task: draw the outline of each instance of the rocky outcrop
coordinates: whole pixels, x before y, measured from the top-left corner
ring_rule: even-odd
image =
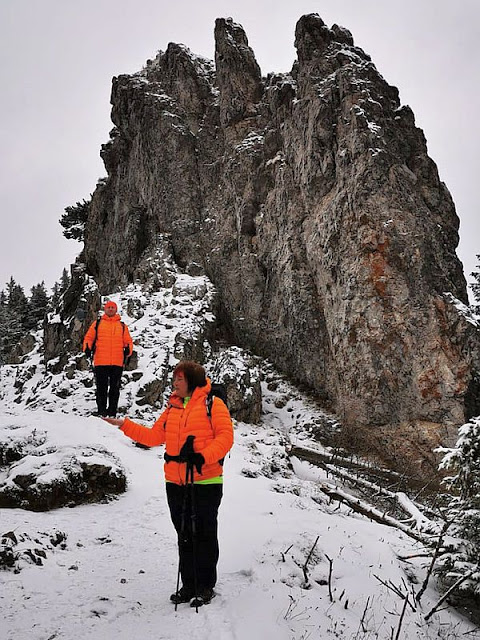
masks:
[[[423,132],[416,127],[412,110],[400,104],[397,88],[387,85],[367,54],[355,46],[351,32],[336,25],[329,29],[317,14],[301,17],[294,33],[298,57],[290,74],[271,74],[263,79],[243,29],[230,19],[217,19],[215,64],[191,53],[185,46],[171,44],[136,75],[114,78],[112,93],[113,134],[101,151],[109,177],[94,192],[85,234],[85,263],[103,293],[127,286],[157,233],[168,234],[174,260],[181,269],[207,274],[218,291],[218,318],[228,339],[263,356],[330,405],[358,438],[382,431],[388,448],[397,433],[410,438],[412,458],[449,437],[468,414],[480,412],[479,388],[475,375],[480,339],[457,310],[456,301],[467,303],[466,284],[455,250],[458,243],[458,221],[453,201],[428,153]]]
[[[24,568],[32,564],[42,567],[45,561],[55,549],[64,550],[68,547],[66,541],[67,537],[65,533],[57,530],[50,532],[37,532],[33,535],[16,531],[7,531],[0,536],[0,570],[10,570],[17,574]]]
[[[71,283],[64,293],[59,312],[48,314],[44,322],[44,352],[47,371],[58,373],[64,369],[72,353],[78,354],[82,352],[83,338],[91,322],[95,318],[100,307],[100,297],[97,286],[94,280],[86,274],[85,266],[80,260],[71,267]],[[75,365],[77,369],[84,369],[88,367],[84,358],[79,357]]]
[[[230,412],[236,420],[252,424],[260,422],[262,410],[262,396],[260,382],[261,374],[257,363],[254,358],[250,357],[237,347],[230,347],[216,354],[208,369],[213,383],[219,382],[225,385],[227,396],[227,404]]]
[[[36,345],[35,337],[31,334],[25,334],[13,348],[8,358],[8,364],[19,364],[23,362],[25,355],[29,354],[33,350]]]
[[[0,508],[21,508],[34,511],[43,511],[65,506],[104,501],[113,495],[126,491],[126,475],[124,469],[115,456],[100,446],[58,446],[49,441],[47,431],[13,423],[0,428],[0,468],[2,472],[0,480]]]
[[[204,363],[208,374],[214,382],[226,384],[229,408],[234,419],[255,423],[259,421],[262,402],[258,359],[238,348],[227,349],[215,339],[219,329],[216,319],[217,294],[210,280],[199,272],[203,271],[200,265],[190,264],[187,273],[176,265],[172,257],[171,243],[164,235],[158,234],[133,271],[135,282],[108,297],[115,301],[122,319],[129,328],[134,344],[134,350],[122,377],[119,411],[139,420],[153,423],[171,394],[172,372],[179,359],[191,359]],[[81,351],[83,338],[88,327],[98,314],[101,300],[97,285],[85,272],[85,266],[79,261],[73,266],[71,286],[64,292],[62,308],[48,316],[44,334],[45,363],[38,357],[42,348],[39,333],[33,351],[25,356],[22,364],[5,366],[0,369],[0,400],[6,408],[27,408],[87,415],[96,410],[94,378],[90,363]],[[0,440],[0,466],[2,456]]]

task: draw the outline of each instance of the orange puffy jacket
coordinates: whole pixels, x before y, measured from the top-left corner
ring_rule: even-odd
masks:
[[[133,348],[133,343],[127,326],[121,322],[120,316],[117,314],[111,317],[103,314],[98,325],[96,340],[95,339],[97,321],[94,321],[86,333],[83,344],[83,350],[90,348],[95,342],[95,350],[93,364],[97,366],[113,365],[123,367],[124,363],[124,348],[128,347],[129,351],[128,355],[131,355]]]
[[[142,426],[126,418],[121,430],[134,441],[149,447],[165,444],[167,453],[172,456],[178,456],[181,448],[189,435],[194,435],[194,451],[202,454],[205,460],[201,476],[194,470],[194,481],[203,480],[223,475],[223,468],[220,462],[226,455],[233,445],[233,426],[229,411],[224,402],[218,397],[213,398],[211,417],[207,414],[207,396],[212,388],[209,379],[204,387],[196,387],[185,408],[182,399],[174,393],[170,398],[167,407],[156,421],[152,428]],[[165,463],[164,469],[166,481],[185,485],[186,463],[171,461]]]

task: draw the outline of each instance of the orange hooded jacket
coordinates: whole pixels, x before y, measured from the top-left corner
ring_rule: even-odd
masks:
[[[167,407],[156,421],[152,428],[142,426],[126,418],[121,429],[127,436],[139,443],[151,447],[166,443],[166,453],[172,456],[178,456],[181,448],[189,435],[194,435],[194,451],[202,454],[205,460],[201,475],[194,471],[194,482],[222,476],[223,468],[219,461],[224,458],[233,445],[233,426],[229,411],[224,402],[218,397],[213,398],[211,417],[207,414],[207,397],[212,387],[208,378],[205,387],[196,387],[185,408],[182,399],[174,393],[170,398]],[[181,485],[185,484],[186,464],[172,461],[164,463],[165,481]]]
[[[86,333],[83,344],[83,350],[90,348],[95,342],[95,350],[93,362],[94,366],[100,366],[113,365],[123,367],[124,363],[124,348],[128,347],[129,351],[128,355],[131,355],[133,350],[133,343],[127,326],[122,324],[119,313],[111,317],[104,315],[102,316],[98,325],[96,341],[95,338],[96,331],[95,329],[97,321],[94,321]]]

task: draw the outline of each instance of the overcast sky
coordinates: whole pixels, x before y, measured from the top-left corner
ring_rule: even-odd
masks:
[[[0,290],[12,275],[26,290],[43,279],[50,288],[80,252],[81,244],[64,238],[58,221],[65,207],[90,196],[98,178],[107,175],[98,154],[112,127],[109,102],[112,76],[138,71],[159,49],[165,50],[169,42],[185,43],[193,52],[214,59],[214,18],[230,16],[243,25],[264,75],[271,71],[289,71],[295,58],[294,35],[297,18],[306,13],[318,13],[328,26],[337,23],[351,30],[356,44],[368,52],[387,82],[399,87],[401,103],[410,105],[427,139],[429,152],[453,196],[461,222],[459,254],[467,275],[477,266],[476,254],[480,252],[480,229],[477,191],[480,181],[479,124],[480,0],[319,0],[315,2],[298,0],[81,0],[0,0],[0,214],[2,223],[0,237]]]

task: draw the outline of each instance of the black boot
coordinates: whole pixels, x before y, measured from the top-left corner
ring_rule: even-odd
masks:
[[[174,604],[178,604],[190,602],[194,595],[193,590],[186,588],[182,586],[178,592],[171,594],[170,599]]]
[[[202,588],[204,589],[199,589],[197,595],[193,597],[190,601],[190,607],[199,607],[206,604],[210,603],[213,598],[214,598],[216,594],[212,588]]]

